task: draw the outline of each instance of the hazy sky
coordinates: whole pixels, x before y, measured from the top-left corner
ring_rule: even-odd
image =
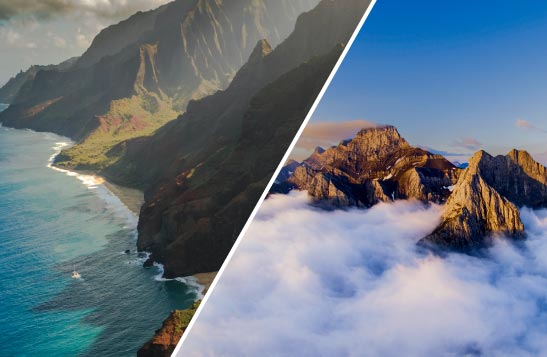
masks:
[[[167,0],[10,0],[0,0],[0,86],[21,69],[25,69],[34,64],[55,64],[63,61],[71,57],[81,55],[89,45],[94,36],[103,28],[124,19],[139,10],[148,10],[170,1]]]
[[[436,1],[379,0],[370,15],[314,116],[313,121],[344,121],[359,119],[379,123],[396,125],[403,136],[416,146],[425,146],[451,153],[468,154],[482,147],[493,154],[506,153],[512,147],[527,149],[547,164],[547,3],[543,1]]]

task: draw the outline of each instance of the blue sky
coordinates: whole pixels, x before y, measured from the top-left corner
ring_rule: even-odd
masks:
[[[547,3],[542,1],[423,1],[379,0],[365,24],[314,115],[311,123],[362,119],[378,123],[396,125],[401,133],[413,144],[453,153],[468,154],[481,147],[494,154],[506,153],[512,146],[528,150],[543,162],[547,161]]]

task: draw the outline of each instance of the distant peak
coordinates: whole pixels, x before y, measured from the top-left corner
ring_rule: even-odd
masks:
[[[484,150],[479,150],[473,155],[469,161],[469,165],[477,165],[477,164],[485,159],[491,159],[494,157],[488,153]]]
[[[265,57],[272,52],[272,48],[268,41],[265,39],[261,39],[263,40],[259,40],[251,54],[249,58],[249,62],[255,62]]]
[[[321,148],[323,147],[318,146],[314,149],[314,153],[319,154],[321,154],[325,152],[325,149]]]
[[[289,158],[285,164],[285,166],[293,165],[295,164],[299,164],[299,162],[291,158],[290,159]]]
[[[380,133],[392,134],[400,138],[401,137],[398,131],[395,126],[389,125],[379,125],[377,126],[372,126],[361,129],[358,133],[357,136],[364,136],[372,133],[376,135]]]
[[[360,146],[363,151],[375,151],[380,148],[383,151],[392,151],[398,148],[403,148],[410,147],[410,144],[402,137],[394,126],[390,125],[386,125],[382,126],[378,126],[365,128],[359,131],[355,138],[348,144],[350,145],[354,144]]]

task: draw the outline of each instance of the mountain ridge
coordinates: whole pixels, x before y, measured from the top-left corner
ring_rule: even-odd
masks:
[[[443,213],[441,223],[433,233],[422,239],[420,243],[425,245],[432,244],[458,250],[466,250],[480,248],[484,246],[497,235],[501,235],[517,239],[525,238],[526,234],[524,225],[520,218],[519,207],[542,208],[547,207],[547,168],[535,161],[528,152],[513,149],[506,155],[499,155],[495,157],[482,150],[474,154],[447,203]]]
[[[362,129],[353,139],[343,141],[338,145],[325,150],[318,148],[302,163],[290,162],[291,167],[283,172],[272,189],[273,193],[286,193],[293,189],[306,190],[314,202],[340,208],[352,206],[369,207],[379,202],[389,202],[399,199],[417,199],[423,202],[443,204],[441,222],[433,232],[420,240],[418,244],[422,246],[468,252],[488,246],[495,237],[502,236],[517,240],[524,239],[526,235],[525,227],[520,217],[519,207],[547,208],[547,168],[534,160],[528,152],[513,149],[506,155],[493,156],[482,150],[474,154],[465,169],[457,168],[440,155],[410,146],[392,125]]]
[[[447,160],[441,156],[410,145],[392,125],[362,129],[353,139],[343,141],[338,145],[325,150],[317,150],[296,169],[283,187],[279,186],[273,189],[285,191],[295,188],[308,191],[311,197],[318,202],[328,202],[338,207],[353,206],[369,207],[381,201],[390,201],[403,198],[414,198],[425,201],[443,202],[450,195],[449,187],[456,182],[459,170]]]
[[[312,8],[319,0],[276,1],[272,0],[237,0],[226,2],[211,0],[176,0],[155,10],[137,14],[104,30],[95,38],[90,47],[76,63],[64,72],[54,69],[38,71],[28,84],[28,90],[19,92],[10,108],[0,114],[0,122],[6,126],[52,132],[69,137],[78,142],[75,146],[63,152],[57,164],[68,169],[102,171],[119,158],[107,153],[119,143],[137,137],[148,136],[186,110],[187,103],[193,99],[202,98],[226,87],[251,53],[255,42],[266,37],[274,46],[289,35],[299,14]],[[101,131],[106,121],[113,130]]]

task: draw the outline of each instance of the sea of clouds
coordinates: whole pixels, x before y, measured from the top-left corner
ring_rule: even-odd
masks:
[[[483,258],[457,254],[440,257],[417,249],[415,243],[439,224],[441,208],[410,201],[378,205],[368,210],[326,211],[311,207],[305,193],[298,192],[285,196],[273,196],[264,203],[183,346],[181,355],[290,356],[527,356],[547,355],[547,210],[535,211],[523,209],[521,213],[529,235],[527,242],[519,246],[500,239]]]

